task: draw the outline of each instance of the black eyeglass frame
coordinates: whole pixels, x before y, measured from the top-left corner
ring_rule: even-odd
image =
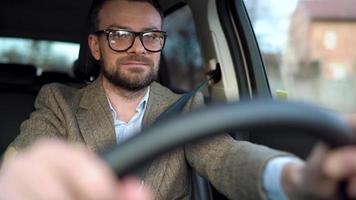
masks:
[[[107,38],[108,45],[110,48],[112,50],[116,52],[124,52],[130,49],[134,44],[136,37],[139,37],[141,43],[145,50],[151,52],[161,52],[163,49],[164,48],[167,36],[167,33],[164,31],[155,30],[149,31],[138,32],[126,30],[114,29],[106,29],[102,30],[99,30],[92,33],[96,35],[105,34],[106,36],[106,40]],[[126,31],[134,35],[131,45],[130,44],[129,47],[123,50],[119,50],[113,49],[110,43],[109,39],[110,33],[114,32],[117,31]],[[163,38],[164,40],[161,49],[159,50],[154,51],[146,48],[143,41],[143,34],[148,33],[153,33],[162,33],[164,38]]]

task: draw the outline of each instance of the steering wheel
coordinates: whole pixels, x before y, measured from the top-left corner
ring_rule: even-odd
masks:
[[[352,130],[344,121],[335,114],[327,110],[305,103],[266,100],[260,101],[239,102],[221,105],[210,106],[187,113],[181,114],[175,117],[163,120],[119,145],[109,149],[101,155],[104,159],[115,171],[120,176],[126,175],[134,169],[139,166],[159,155],[186,143],[227,131],[246,131],[258,128],[285,128],[292,129],[317,137],[332,147],[338,147],[346,145],[355,145],[356,143],[352,137]]]

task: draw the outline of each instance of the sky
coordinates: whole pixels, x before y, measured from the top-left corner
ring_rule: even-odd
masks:
[[[260,6],[257,10],[257,19],[254,24],[254,29],[259,42],[260,47],[262,51],[273,52],[283,52],[286,46],[288,39],[288,33],[290,21],[291,16],[296,7],[298,0],[260,0],[265,6]],[[250,0],[245,0],[245,2],[248,1]]]

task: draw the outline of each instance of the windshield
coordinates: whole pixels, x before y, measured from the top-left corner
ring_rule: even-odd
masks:
[[[299,100],[313,103],[344,113],[356,112],[356,91],[353,89],[356,82],[356,55],[353,49],[356,44],[356,40],[354,36],[356,32],[356,6],[351,6],[352,0],[341,1],[335,0],[316,1],[304,0],[244,0],[257,38],[267,72],[272,94],[275,96],[282,96],[291,100]]]

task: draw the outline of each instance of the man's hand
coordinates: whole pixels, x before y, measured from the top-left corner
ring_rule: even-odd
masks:
[[[0,173],[0,199],[5,200],[37,199],[40,200],[44,199],[59,200],[81,199],[90,200],[98,199],[103,200],[146,200],[151,199],[151,195],[147,189],[143,189],[138,181],[133,179],[128,179],[121,182],[117,181],[113,172],[98,158],[92,153],[77,145],[69,145],[58,141],[46,140],[37,143],[27,151],[19,153],[15,158],[4,164]]]
[[[356,113],[348,113],[346,114],[342,114],[341,116],[352,129],[355,135],[356,135]]]
[[[291,163],[286,166],[283,171],[282,180],[283,187],[287,195],[291,199],[340,199],[340,186],[341,182],[346,181],[346,186],[344,191],[349,198],[356,198],[356,147],[347,147],[331,150],[324,145],[318,144],[305,164],[301,163]]]

